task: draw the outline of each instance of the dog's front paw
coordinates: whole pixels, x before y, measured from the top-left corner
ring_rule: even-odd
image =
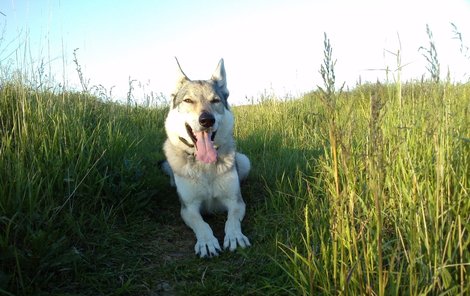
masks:
[[[230,251],[234,251],[239,245],[241,248],[245,248],[251,246],[249,239],[239,231],[237,232],[227,232],[224,239],[224,249],[229,249]]]
[[[199,239],[201,240],[197,240],[195,247],[195,254],[202,258],[207,257],[211,257],[218,256],[221,251],[221,249],[219,243],[215,237],[205,240]]]

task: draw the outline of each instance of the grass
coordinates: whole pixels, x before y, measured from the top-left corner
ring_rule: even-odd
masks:
[[[389,95],[386,87],[360,88],[339,98],[341,114],[349,114],[349,118],[338,118],[337,132],[337,168],[334,163],[332,149],[326,149],[313,171],[304,172],[304,185],[293,195],[304,196],[303,232],[287,238],[281,246],[289,260],[281,265],[291,277],[299,294],[385,294],[390,295],[415,294],[467,294],[470,288],[468,272],[470,256],[468,250],[470,241],[468,233],[470,203],[469,198],[469,128],[468,116],[469,108],[468,85],[457,86],[415,83],[404,86],[403,108],[399,109],[399,102]]]
[[[0,294],[9,295],[247,295],[422,295],[464,295],[470,293],[470,198],[470,85],[422,81],[402,83],[360,85],[351,91],[336,92],[334,85],[334,69],[329,48],[324,66],[326,87],[293,101],[266,100],[256,105],[233,107],[236,118],[235,134],[239,148],[250,157],[254,168],[241,190],[248,205],[243,227],[254,246],[208,260],[198,259],[193,253],[194,236],[179,217],[179,202],[175,191],[158,168],[164,136],[163,123],[167,109],[104,102],[87,93],[38,90],[12,79],[1,82],[0,94]],[[222,240],[225,216],[221,214],[208,217],[217,237]]]

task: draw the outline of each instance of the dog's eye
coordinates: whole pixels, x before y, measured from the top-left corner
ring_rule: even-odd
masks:
[[[183,100],[185,102],[191,104],[193,103],[193,100],[192,100],[188,98],[187,98]]]
[[[215,104],[216,103],[220,103],[221,101],[219,98],[215,98],[211,100],[211,103]]]

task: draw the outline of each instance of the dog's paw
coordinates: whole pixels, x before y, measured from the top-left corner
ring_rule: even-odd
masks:
[[[218,256],[221,251],[221,249],[219,243],[215,237],[213,237],[207,240],[199,240],[197,241],[194,249],[195,249],[196,256],[197,255],[202,258]]]
[[[227,232],[224,239],[224,249],[229,249],[230,251],[234,251],[239,245],[241,248],[245,248],[251,246],[249,239],[239,231],[240,232]]]

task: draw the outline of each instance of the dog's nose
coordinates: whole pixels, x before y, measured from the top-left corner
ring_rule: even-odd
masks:
[[[213,126],[215,122],[215,117],[210,113],[206,111],[204,111],[200,114],[199,121],[200,125],[206,128],[208,128]]]

